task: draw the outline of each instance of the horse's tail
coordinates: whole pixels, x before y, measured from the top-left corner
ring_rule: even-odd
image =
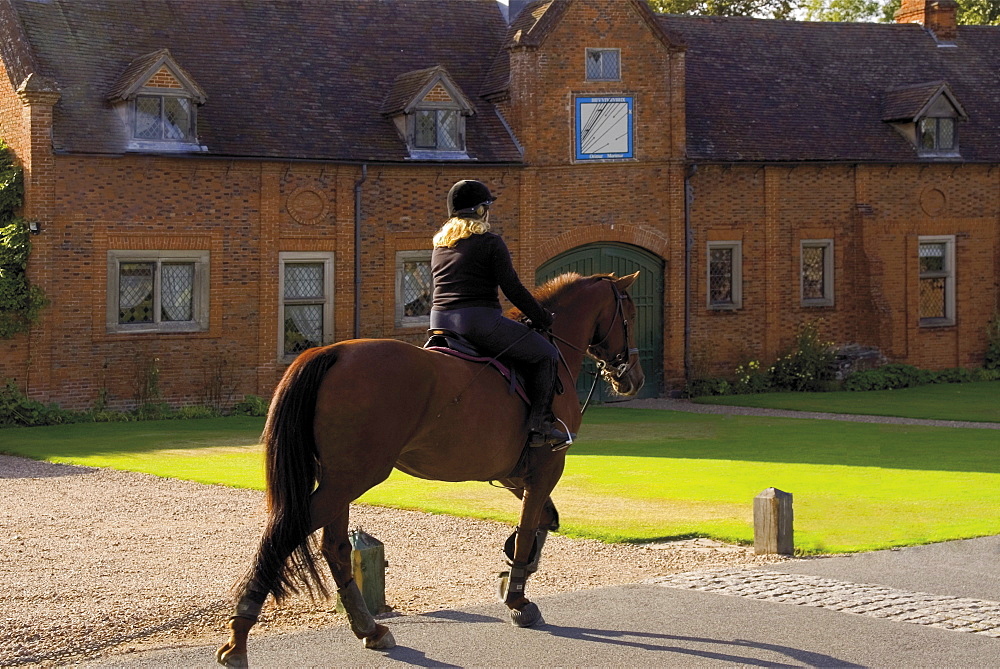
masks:
[[[318,569],[309,540],[312,529],[310,514],[310,497],[318,482],[319,464],[313,426],[318,389],[325,375],[337,360],[338,354],[335,348],[324,348],[302,353],[285,373],[274,393],[262,437],[265,448],[267,521],[253,566],[238,587],[239,592],[253,592],[265,596],[269,591],[279,603],[290,594],[299,592],[303,587],[311,594],[316,591],[325,596],[328,591]]]

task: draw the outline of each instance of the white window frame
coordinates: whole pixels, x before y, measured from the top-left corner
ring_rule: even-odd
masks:
[[[830,239],[805,239],[800,241],[800,295],[801,305],[806,307],[819,306],[827,307],[834,305],[834,241]],[[805,298],[805,252],[806,248],[823,248],[823,298]]]
[[[956,269],[955,238],[953,234],[943,236],[922,236],[918,237],[917,267],[918,271],[918,322],[921,327],[938,327],[955,325],[956,319]],[[944,317],[925,318],[920,316],[920,289],[919,282],[935,278],[945,278],[944,299],[945,313]],[[919,262],[920,264],[919,247],[924,244],[945,244],[944,261],[944,269],[938,272],[920,272]]]
[[[706,254],[706,307],[711,310],[734,310],[742,308],[742,241],[733,240],[725,241],[711,241],[707,243]],[[711,252],[717,249],[732,249],[732,290],[731,301],[725,303],[713,302],[711,291]]]
[[[174,250],[170,251],[150,250],[108,250],[107,256],[106,329],[108,333],[162,333],[207,331],[209,327],[209,311],[210,277],[209,270],[210,252],[206,250]],[[153,295],[153,323],[120,323],[120,264],[127,263],[155,263]],[[188,321],[161,321],[160,267],[166,263],[190,263],[194,265],[194,272],[192,300],[192,319]]]
[[[588,81],[621,81],[621,50],[616,48],[585,48],[585,79]],[[617,53],[617,70],[613,76],[604,76],[594,77],[590,76],[590,61],[593,55],[596,54],[603,56],[604,53]],[[601,66],[602,72],[605,68],[603,62]]]
[[[323,305],[323,329],[322,342],[323,346],[334,342],[334,254],[330,252],[279,252],[278,275],[278,307],[276,316],[277,326],[277,357],[279,362],[287,362],[295,359],[299,353],[286,353],[285,348],[285,268],[286,264],[308,264],[323,263],[324,268]],[[317,300],[309,303],[316,303],[321,301]]]
[[[397,251],[395,261],[395,327],[400,328],[421,327],[428,328],[430,323],[430,314],[422,316],[406,316],[403,292],[403,275],[404,263],[408,261],[426,261],[429,265],[431,258],[432,250],[412,250],[410,251]]]

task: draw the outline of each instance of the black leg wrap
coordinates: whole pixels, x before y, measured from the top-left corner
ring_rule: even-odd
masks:
[[[509,602],[516,600],[524,596],[526,581],[529,575],[526,564],[522,564],[514,563],[511,567],[508,578],[507,586],[506,601]]]
[[[248,590],[240,599],[237,603],[236,610],[231,618],[245,618],[253,621],[257,621],[267,596],[267,594]]]

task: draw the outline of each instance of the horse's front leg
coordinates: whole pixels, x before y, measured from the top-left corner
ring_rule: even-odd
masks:
[[[537,467],[526,480],[521,496],[522,502],[521,514],[515,537],[514,546],[504,602],[510,610],[511,623],[519,627],[528,627],[544,622],[538,607],[527,599],[525,592],[527,577],[536,570],[544,537],[538,535],[544,510],[547,516],[555,516],[555,508],[549,497],[562,472],[564,461],[564,453],[557,456],[547,458],[545,463],[537,463]],[[559,526],[555,517],[547,517],[544,530]]]

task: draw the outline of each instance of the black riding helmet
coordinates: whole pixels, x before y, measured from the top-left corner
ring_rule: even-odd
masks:
[[[486,185],[479,181],[473,180],[462,180],[454,184],[448,193],[448,211],[449,217],[460,216],[466,216],[476,218],[485,218],[486,208],[495,200]]]

